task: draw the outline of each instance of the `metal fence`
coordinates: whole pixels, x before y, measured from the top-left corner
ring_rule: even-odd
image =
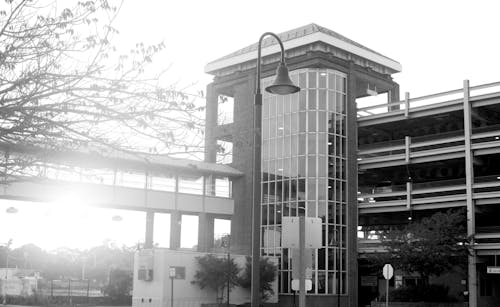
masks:
[[[73,280],[69,279],[65,280],[52,280],[40,279],[37,284],[37,295],[40,295],[50,297],[66,297],[70,298],[75,297],[100,297],[104,295],[101,290],[101,286],[99,283],[88,280]]]

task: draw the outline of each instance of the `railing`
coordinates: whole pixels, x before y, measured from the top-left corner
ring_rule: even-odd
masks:
[[[365,165],[390,161],[393,162],[399,161],[408,163],[413,159],[432,156],[436,156],[444,154],[457,154],[464,151],[464,136],[456,136],[445,138],[436,137],[435,139],[424,138],[420,137],[416,138],[411,138],[407,136],[404,140],[399,141],[399,144],[392,141],[390,146],[379,146],[378,148],[360,149],[358,153],[358,163],[361,168]]]
[[[467,89],[466,87],[458,89],[414,98],[410,98],[409,93],[405,93],[405,99],[400,101],[389,103],[379,104],[361,108],[358,108],[357,113],[358,120],[359,119],[371,117],[381,114],[392,113],[399,113],[408,116],[412,111],[422,107],[428,108],[430,105],[433,107],[452,105],[463,101],[464,94]],[[468,88],[471,101],[479,100],[499,95],[500,90],[500,82],[496,82],[470,87]]]
[[[46,179],[57,180],[80,183],[86,183],[145,189],[156,191],[175,192],[197,195],[201,195],[231,198],[232,185],[230,178],[207,175],[190,176],[179,174],[144,173],[134,172],[115,169],[102,169],[84,168],[46,163],[35,163],[34,165],[15,171],[5,178],[6,183],[11,178],[16,178],[24,180],[35,179],[33,180]]]
[[[400,207],[401,210],[407,210],[417,205],[439,206],[439,204],[447,202],[462,202],[465,206],[465,200],[466,190],[465,179],[455,179],[457,180],[435,181],[418,184],[414,184],[409,182],[405,185],[400,185],[381,187],[375,188],[371,190],[360,187],[360,191],[358,194],[358,208],[363,209],[387,207]],[[473,191],[473,198],[476,199],[500,198],[500,174],[488,176],[478,177],[474,178]]]
[[[389,161],[409,162],[413,159],[428,157],[446,154],[449,155],[461,156],[465,149],[465,139],[461,130],[454,133],[450,133],[416,137],[411,138],[407,136],[404,140],[399,140],[375,144],[372,146],[366,145],[360,148],[358,152],[358,163],[362,169],[364,165]],[[492,150],[500,148],[500,125],[495,125],[490,127],[474,129],[471,137],[472,141],[472,149],[476,155],[487,154]]]

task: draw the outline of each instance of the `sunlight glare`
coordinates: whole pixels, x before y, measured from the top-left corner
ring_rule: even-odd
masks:
[[[145,225],[145,213],[141,212],[86,206],[83,202],[75,200],[70,200],[51,203],[37,203],[5,200],[0,203],[0,242],[6,242],[13,238],[13,246],[18,247],[28,243],[32,243],[46,250],[53,250],[61,247],[74,248],[82,250],[101,245],[105,242],[112,243],[119,247],[122,245],[131,246],[144,241]],[[10,214],[5,211],[10,207],[18,208],[17,214]],[[113,221],[114,216],[120,216],[122,221]]]

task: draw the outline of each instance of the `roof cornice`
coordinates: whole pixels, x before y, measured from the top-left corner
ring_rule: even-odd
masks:
[[[363,46],[346,39],[339,35],[335,36],[329,34],[329,30],[313,24],[313,26],[322,30],[313,32],[302,36],[298,36],[282,41],[286,50],[290,50],[296,48],[309,45],[317,42],[321,42],[378,64],[388,68],[394,72],[399,72],[403,69],[400,63]],[[205,73],[214,74],[220,70],[257,59],[257,50],[252,45],[234,53],[209,63],[205,67]],[[279,53],[280,49],[278,44],[271,44],[262,48],[262,57],[274,54]]]

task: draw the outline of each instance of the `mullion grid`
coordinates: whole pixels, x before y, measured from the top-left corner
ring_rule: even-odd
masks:
[[[319,156],[323,153],[319,153],[320,145],[319,131],[323,131],[318,126],[320,121],[318,118],[322,112],[335,115],[333,123],[334,127],[333,140],[331,140],[334,144],[339,143],[341,147],[343,143],[336,140],[345,137],[340,134],[345,131],[345,128],[337,129],[336,118],[338,115],[341,120],[342,125],[345,125],[345,118],[337,108],[339,104],[345,109],[345,105],[340,102],[332,102],[331,99],[337,100],[337,93],[336,88],[332,89],[327,86],[326,90],[326,110],[317,110],[320,108],[318,99],[320,91],[317,86],[313,89],[315,91],[314,100],[315,98],[314,119],[316,120],[314,131],[309,131],[309,126],[313,124],[310,120],[312,117],[308,115],[311,111],[309,108],[304,111],[306,120],[305,127],[294,128],[293,126],[298,124],[294,119],[298,121],[299,117],[292,114],[296,113],[299,114],[301,109],[299,105],[304,102],[307,106],[314,104],[309,99],[310,95],[305,95],[306,101],[303,102],[295,100],[296,107],[292,106],[290,112],[282,112],[282,114],[278,114],[278,106],[276,102],[273,106],[276,108],[268,113],[270,117],[266,119],[272,123],[274,117],[276,123],[281,115],[284,121],[288,119],[287,114],[290,114],[289,119],[290,134],[286,131],[281,136],[276,125],[269,125],[269,129],[277,129],[270,132],[269,143],[279,141],[283,147],[286,143],[288,147],[279,149],[277,146],[269,146],[268,149],[273,152],[269,152],[269,160],[267,164],[269,173],[276,174],[279,167],[277,161],[281,159],[282,171],[289,170],[292,175],[290,180],[281,180],[283,186],[289,187],[281,189],[282,195],[270,199],[275,207],[273,219],[276,223],[278,213],[282,216],[298,215],[298,195],[294,195],[296,199],[291,199],[293,194],[291,189],[294,185],[299,189],[297,184],[300,177],[296,177],[297,173],[292,173],[292,169],[299,171],[299,147],[304,144],[298,143],[300,133],[305,136],[305,144],[309,144],[311,136],[315,136],[314,153],[309,149],[304,153],[305,173],[306,177],[304,177],[305,185],[305,196],[304,203],[306,212],[310,212],[309,206],[314,205],[314,216],[318,216],[319,208],[318,198],[320,186],[318,183],[320,167],[327,167],[332,157],[335,164],[334,169],[338,164],[340,170],[345,167],[345,157],[342,156],[343,151],[341,148],[337,156],[337,150],[329,155],[328,150],[329,146],[326,143],[327,152],[325,154],[326,165],[320,166]],[[340,193],[340,199],[329,199],[329,197],[322,203],[326,206],[324,215],[328,216],[328,211],[339,207],[338,213],[335,214],[334,228],[338,230],[339,237],[342,238],[341,233],[345,231],[345,227],[341,226],[343,221],[340,220],[342,212],[342,204],[345,200],[343,199],[342,188],[345,187],[345,178],[342,178],[342,172],[335,171],[333,174],[326,172],[326,194],[328,197],[328,183],[332,180],[335,194]],[[337,259],[335,251],[334,262],[335,266],[333,270],[328,267],[329,249],[328,226],[330,224],[327,218],[325,225],[325,242],[324,251],[325,257],[323,265],[325,269],[321,271],[324,277],[325,294],[332,294],[329,284],[330,271],[344,276],[342,266],[340,272],[336,272],[337,262],[342,259]],[[285,257],[281,257],[280,266],[282,268],[281,272],[288,272],[288,274],[280,274],[282,284],[280,288],[280,293],[290,293],[289,287],[282,286],[285,283],[290,284],[291,277],[290,262],[291,253],[287,250],[286,257],[289,265],[285,265]],[[306,77],[306,84],[309,84],[309,80],[310,76],[315,76],[317,85],[319,83],[319,77],[317,69],[314,71],[314,75],[309,75],[312,71],[307,69],[303,69],[292,72],[292,78],[296,82],[300,73],[304,73]],[[318,253],[317,249],[314,254],[315,259],[314,264],[314,275],[315,293],[318,293]],[[337,78],[338,73],[329,71],[326,83],[329,84],[333,83],[337,85],[337,80],[333,81],[331,78]],[[308,176],[311,172],[309,154],[313,154],[315,168],[314,177]],[[331,132],[328,128],[328,117],[325,122],[326,128],[325,127],[326,142],[330,141]],[[280,255],[282,251],[276,251],[281,248],[277,246],[276,234],[273,239],[275,249],[273,255]],[[278,182],[274,177],[273,184],[267,184],[275,189],[274,193],[269,192],[270,195],[276,195]],[[313,200],[310,196],[312,185],[315,190],[315,197]],[[296,156],[287,153],[289,149],[296,152]],[[288,102],[297,98],[285,99],[284,103]],[[289,145],[284,141],[286,137],[290,139]],[[286,106],[282,105],[281,110],[287,110]],[[307,87],[303,91],[311,90],[311,88]],[[337,192],[337,182],[341,183],[340,184]],[[330,106],[336,106],[333,111]],[[340,238],[341,247],[344,245]],[[277,212],[281,205],[281,212]],[[269,163],[274,158],[274,163]],[[345,75],[340,77],[345,79]],[[277,155],[280,150],[281,155]],[[266,225],[269,230],[270,225]],[[288,126],[284,123],[283,127]],[[296,194],[300,193],[297,189]],[[272,210],[266,210],[268,213]],[[344,253],[343,247],[341,252]],[[295,144],[295,148],[291,147]],[[331,204],[335,204],[333,208]],[[333,292],[335,294],[336,288]],[[290,163],[286,160],[289,159]],[[283,290],[288,289],[288,291]]]

